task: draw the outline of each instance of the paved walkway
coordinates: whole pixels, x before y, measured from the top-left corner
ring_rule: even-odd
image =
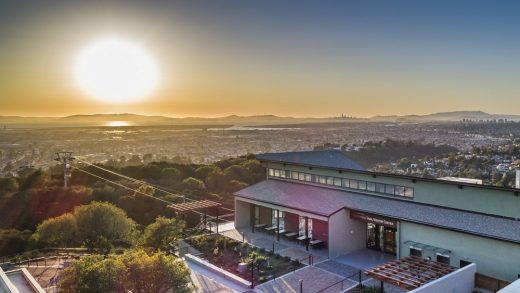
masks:
[[[300,269],[293,273],[288,274],[269,282],[260,285],[255,288],[255,292],[262,292],[277,293],[286,292],[293,293],[300,292],[300,280],[303,280],[303,293],[314,293],[324,289],[326,289],[322,292],[329,293],[336,293],[355,285],[355,282],[348,280],[342,281],[344,278],[334,273],[329,272],[313,266],[307,266],[301,269]]]

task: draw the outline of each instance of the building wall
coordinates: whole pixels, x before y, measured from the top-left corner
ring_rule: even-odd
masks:
[[[515,196],[513,192],[509,191],[504,191],[464,186],[461,190],[458,185],[438,183],[426,182],[419,179],[414,183],[409,179],[403,179],[391,177],[378,176],[375,178],[368,174],[362,174],[345,171],[340,172],[336,170],[324,169],[313,167],[312,170],[304,166],[275,163],[270,162],[266,165],[271,168],[295,171],[334,177],[354,179],[405,186],[414,188],[414,199],[408,199],[400,196],[401,199],[447,207],[466,210],[498,215],[515,218],[520,218],[520,196]],[[386,195],[376,193],[372,194],[385,197]],[[307,182],[297,181],[304,184]],[[334,186],[327,186],[333,189]],[[366,191],[357,191],[366,193]]]
[[[408,293],[437,293],[441,292],[458,293],[473,293],[475,286],[475,273],[478,267],[474,264],[472,264],[467,266],[449,274],[431,282],[414,290],[413,290]]]
[[[245,202],[238,200],[235,197],[235,227],[238,228],[248,227],[252,224],[250,224],[251,216],[251,207],[250,203]]]
[[[508,281],[514,281],[520,273],[520,245],[481,237],[427,226],[406,222],[400,222],[400,256],[404,257],[409,255],[409,245],[403,243],[407,241],[413,241],[445,249],[451,250],[450,259],[450,265],[458,267],[461,259],[476,263],[478,272],[482,274]],[[428,250],[423,250],[423,257],[429,256],[433,259],[437,259],[435,253]]]
[[[337,257],[366,247],[366,223],[356,220],[350,219],[348,209],[343,209],[329,217],[329,239],[328,243],[329,253],[329,257]]]

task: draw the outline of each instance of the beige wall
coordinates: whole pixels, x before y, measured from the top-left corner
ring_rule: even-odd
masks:
[[[356,220],[350,219],[348,209],[343,209],[329,217],[329,257],[335,257],[355,251],[366,247],[366,223]]]
[[[250,208],[251,205],[249,203],[238,200],[235,197],[235,227],[238,228],[249,227],[250,225],[250,221],[251,217]]]

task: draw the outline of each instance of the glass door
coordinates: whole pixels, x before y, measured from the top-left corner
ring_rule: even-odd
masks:
[[[375,224],[371,223],[367,223],[367,248],[378,250],[380,249],[379,232],[379,226]]]
[[[397,247],[395,238],[396,234],[396,229],[387,227],[384,227],[384,252],[395,255],[396,253],[396,249]]]

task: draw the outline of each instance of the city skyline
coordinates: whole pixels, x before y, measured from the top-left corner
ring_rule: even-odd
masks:
[[[519,6],[514,2],[469,1],[424,3],[405,1],[366,3],[331,1],[318,4],[311,3],[266,1],[245,3],[240,1],[214,2],[180,2],[156,1],[145,4],[136,2],[117,2],[90,3],[67,1],[20,3],[7,1],[0,13],[0,115],[39,116],[64,116],[76,114],[111,113],[132,113],[148,115],[218,117],[236,114],[242,116],[270,114],[281,116],[308,117],[329,117],[343,114],[359,117],[418,114],[463,110],[481,110],[491,113],[520,114],[514,110],[520,105],[517,77],[520,73],[517,53],[520,48],[520,38],[517,33],[520,21],[516,16]],[[141,101],[117,104],[96,100],[83,92],[74,79],[73,66],[80,52],[94,42],[109,37],[118,37],[134,43],[145,49],[156,62],[160,76],[157,87]]]

